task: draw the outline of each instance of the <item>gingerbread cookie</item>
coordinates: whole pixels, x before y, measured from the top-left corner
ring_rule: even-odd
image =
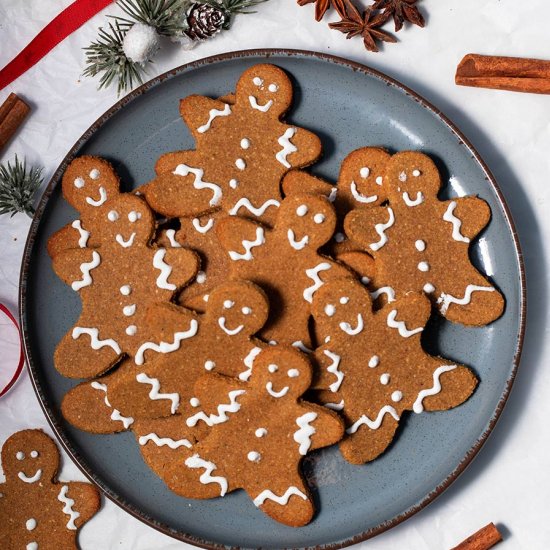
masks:
[[[141,189],[154,210],[169,217],[194,217],[220,208],[229,214],[250,217],[269,224],[273,222],[281,199],[280,184],[282,178],[288,170],[309,165],[320,157],[321,147],[319,138],[306,130],[283,122],[282,118],[291,105],[293,92],[291,83],[284,71],[272,65],[260,64],[246,70],[237,82],[234,105],[200,96],[189,96],[180,103],[180,112],[196,141],[196,150],[170,153],[162,156],[156,165],[157,177]]]
[[[2,526],[0,530],[0,547],[4,549],[27,548],[27,550],[48,549],[77,549],[77,531],[98,512],[100,505],[99,491],[89,483],[56,481],[60,458],[59,452],[53,440],[39,429],[19,431],[8,438],[1,449],[2,466],[6,481],[0,485],[0,519]]]
[[[306,195],[289,196],[282,202],[274,228],[270,230],[248,220],[233,218],[222,219],[217,225],[217,234],[230,259],[230,278],[249,280],[261,286],[268,294],[270,305],[270,316],[267,324],[261,335],[266,339],[280,343],[312,346],[308,326],[311,302],[316,291],[327,281],[351,275],[345,267],[319,253],[318,249],[332,237],[336,223],[336,216],[330,202],[324,196]]]
[[[195,385],[196,398],[201,402],[215,397],[219,404],[215,413],[208,413],[199,406],[197,412],[186,420],[188,427],[201,422],[209,426],[208,435],[189,447],[182,444],[181,451],[186,457],[182,464],[181,458],[164,464],[163,479],[172,490],[186,497],[203,499],[221,496],[240,488],[244,488],[257,507],[277,521],[296,527],[307,524],[314,515],[314,504],[300,472],[300,464],[303,457],[310,451],[336,443],[343,435],[343,423],[336,414],[320,406],[302,400],[301,396],[309,387],[311,380],[311,366],[303,354],[290,348],[278,346],[261,351],[256,360],[250,381],[246,383],[216,374],[209,374],[200,378]]]
[[[429,300],[420,294],[409,293],[374,313],[370,295],[363,285],[353,280],[343,279],[327,283],[317,292],[313,301],[313,316],[322,333],[330,335],[329,341],[315,351],[315,358],[318,366],[314,387],[322,390],[318,395],[320,403],[343,414],[346,424],[346,437],[340,444],[341,453],[351,463],[362,464],[376,458],[389,446],[404,412],[409,410],[417,412],[449,409],[465,402],[477,386],[477,379],[470,369],[442,358],[431,356],[424,351],[421,344],[421,335],[429,317],[431,308]]]
[[[412,291],[426,294],[444,317],[452,321],[473,326],[486,325],[501,316],[504,308],[504,299],[500,292],[470,264],[469,244],[490,221],[490,209],[486,202],[476,197],[466,197],[440,201],[437,197],[441,185],[440,176],[434,163],[428,156],[417,152],[403,152],[393,156],[388,163],[384,183],[390,204],[350,212],[345,218],[345,229],[348,237],[376,259],[376,273],[373,282],[376,287],[391,287],[398,298]]]
[[[83,156],[75,159],[69,164],[63,176],[62,183],[62,189],[63,195],[67,202],[76,209],[80,217],[59,230],[50,237],[47,244],[48,254],[53,258],[60,252],[73,248],[93,247],[99,244],[97,232],[94,230],[97,224],[103,224],[103,214],[109,207],[109,202],[120,194],[120,180],[110,163],[100,157]]]
[[[149,245],[154,229],[153,214],[141,197],[124,194],[109,202],[109,211],[103,211],[102,225],[97,227],[101,232],[101,245],[93,249],[88,248],[67,250],[56,255],[53,260],[53,266],[58,276],[80,294],[82,301],[82,312],[74,327],[65,335],[56,349],[54,360],[57,370],[64,375],[73,378],[87,378],[106,372],[125,354],[133,356],[143,342],[149,340],[148,327],[143,321],[148,305],[154,303],[169,302],[179,288],[186,284],[197,272],[199,263],[196,254],[189,250],[156,248]]]

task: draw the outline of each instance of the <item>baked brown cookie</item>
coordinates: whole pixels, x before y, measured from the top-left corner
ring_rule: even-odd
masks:
[[[6,481],[0,484],[0,520],[2,527],[0,531],[0,547],[6,549],[27,548],[27,550],[48,549],[77,549],[77,531],[96,514],[100,507],[100,498],[98,490],[89,483],[56,481],[60,458],[59,452],[53,440],[39,429],[29,429],[15,433],[7,439],[2,448],[2,467]]]
[[[312,311],[316,324],[321,332],[330,336],[327,342],[315,351],[317,367],[314,387],[323,390],[316,395],[325,406],[340,412],[345,419],[347,436],[339,445],[343,456],[351,463],[362,464],[376,458],[389,446],[404,412],[409,410],[415,412],[445,410],[463,403],[473,392],[477,384],[477,379],[470,369],[443,358],[431,356],[424,351],[421,344],[421,336],[431,311],[430,301],[421,294],[410,293],[383,307],[377,312],[372,312],[372,301],[368,290],[357,281],[344,279],[327,283],[314,296]]]

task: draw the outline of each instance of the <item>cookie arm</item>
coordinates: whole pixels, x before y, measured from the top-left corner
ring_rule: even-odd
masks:
[[[292,168],[302,168],[311,165],[320,157],[322,150],[321,142],[318,136],[302,128],[295,128],[295,133],[289,140],[292,145],[297,149],[291,153],[285,158]],[[289,126],[285,128],[287,131],[293,128]],[[280,136],[279,140],[284,140]]]
[[[340,356],[333,352],[330,345],[324,345],[316,349],[313,355],[313,378],[312,389],[322,390],[326,390],[332,394],[331,401],[340,401],[337,395],[343,376],[339,369]]]
[[[282,181],[282,189],[285,196],[305,194],[323,195],[329,197],[333,189],[337,189],[333,185],[321,179],[299,170],[292,170],[286,174]]]
[[[77,291],[88,286],[93,280],[93,269],[101,264],[101,255],[99,249],[95,250],[82,248],[84,249],[77,249],[67,250],[56,255],[52,261],[52,267],[60,279]]]
[[[71,224],[67,224],[49,237],[47,244],[47,251],[50,257],[53,258],[63,251],[70,249],[76,249],[80,247],[81,236],[77,230]]]
[[[325,407],[307,402],[307,408],[303,402],[301,407],[305,412],[313,412],[318,416],[311,423],[311,427],[315,429],[314,433],[311,437],[311,444],[310,451],[329,446],[336,443],[341,440],[344,434],[344,421],[334,412]]]
[[[452,223],[452,234],[453,238],[460,238],[460,235],[466,239],[473,240],[485,226],[489,223],[491,216],[491,211],[489,206],[486,201],[477,197],[472,196],[468,197],[458,198],[443,202],[444,220]]]
[[[194,251],[183,248],[167,248],[164,258],[164,262],[169,265],[172,269],[169,279],[169,282],[175,284],[179,289],[185,285],[195,277],[200,265],[200,261],[199,257]]]
[[[346,215],[344,222],[344,228],[347,236],[354,242],[363,248],[365,252],[375,256],[379,250],[383,248],[389,237],[393,225],[395,221],[395,216],[392,207],[381,206],[365,209],[357,209],[353,210]]]
[[[73,511],[80,515],[74,521],[75,527],[80,528],[87,522],[99,511],[101,502],[99,492],[95,487],[88,483],[82,482],[71,482],[65,483],[59,482],[60,486],[67,485],[68,489],[65,496],[75,502],[71,506]]]
[[[419,294],[409,293],[390,304],[386,304],[382,309],[375,313],[375,317],[378,323],[385,324],[389,330],[395,330],[404,338],[419,337],[425,326],[431,314],[431,305],[430,301],[426,296]]]
[[[235,217],[229,217],[219,221],[215,229],[218,237],[222,246],[227,252],[232,260],[237,264],[246,263],[254,258],[254,254],[258,247],[264,244],[266,235],[268,231],[260,225],[251,221]]]
[[[231,106],[221,101],[198,95],[192,95],[185,98],[180,101],[180,115],[190,130],[195,139],[199,139],[217,126],[222,121],[231,115]]]

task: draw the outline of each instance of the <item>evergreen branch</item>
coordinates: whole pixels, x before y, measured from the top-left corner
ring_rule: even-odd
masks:
[[[231,14],[235,14],[239,13],[244,14],[257,13],[254,11],[250,11],[249,8],[253,7],[268,0],[221,0],[221,4],[225,10]]]
[[[14,164],[0,165],[0,215],[9,213],[12,217],[19,212],[26,212],[31,218],[35,211],[33,205],[33,201],[34,195],[42,183],[42,168],[32,167],[28,172],[26,161],[21,162],[16,155]]]
[[[159,34],[167,36],[174,36],[181,33],[181,22],[184,17],[184,13],[189,5],[189,0],[118,0],[117,5],[132,19],[130,20],[122,17],[112,16],[111,17],[130,25],[137,21],[154,27]]]

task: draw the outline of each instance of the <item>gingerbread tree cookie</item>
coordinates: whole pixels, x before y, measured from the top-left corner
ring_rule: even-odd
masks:
[[[179,288],[186,284],[198,271],[198,258],[191,250],[154,248],[149,244],[154,228],[153,215],[145,202],[139,197],[124,194],[113,200],[108,211],[104,213],[101,228],[101,245],[93,249],[88,248],[68,250],[54,256],[53,266],[58,276],[80,294],[82,301],[82,312],[74,327],[64,336],[56,350],[54,358],[56,368],[64,375],[73,378],[92,377],[107,371],[125,354],[133,356],[143,342],[149,340],[148,327],[143,321],[149,304],[169,302]]]
[[[293,526],[302,526],[310,521],[314,513],[314,505],[300,472],[300,461],[308,452],[337,442],[343,434],[343,423],[336,414],[320,406],[303,401],[301,396],[311,384],[311,367],[306,357],[294,349],[277,346],[261,352],[255,361],[253,373],[248,383],[214,374],[208,374],[199,379],[195,387],[196,398],[200,401],[216,396],[219,403],[217,412],[213,415],[200,410],[185,421],[190,428],[197,423],[205,423],[211,426],[207,436],[189,448],[182,446],[187,457],[182,468],[181,460],[166,465],[163,478],[171,489],[184,496],[201,499],[222,496],[242,487],[261,510],[277,521]]]
[[[63,176],[62,183],[62,189],[63,195],[67,202],[79,212],[80,217],[56,232],[49,238],[47,246],[49,255],[53,258],[60,252],[73,248],[93,247],[99,244],[98,233],[94,230],[97,224],[103,224],[103,215],[109,208],[109,202],[120,194],[120,182],[118,176],[109,162],[98,157],[88,156],[83,156],[75,159],[69,164]]]
[[[430,301],[420,294],[408,294],[374,312],[369,292],[358,282],[346,279],[327,283],[316,293],[313,303],[313,316],[321,331],[330,335],[329,341],[315,351],[315,356],[318,367],[314,387],[321,390],[317,396],[327,407],[340,411],[345,419],[347,436],[340,444],[341,453],[351,463],[360,464],[373,460],[383,452],[391,442],[403,413],[409,410],[416,412],[450,409],[464,402],[475,389],[478,381],[470,369],[442,358],[428,355],[421,346],[421,334],[430,314]]]
[[[286,198],[281,205],[274,228],[270,230],[248,220],[233,218],[222,219],[217,226],[218,236],[230,259],[230,273],[232,278],[249,280],[261,286],[268,294],[270,305],[270,316],[267,324],[261,335],[266,339],[281,343],[311,346],[308,325],[310,314],[310,305],[315,292],[327,281],[351,275],[345,267],[318,253],[318,249],[332,237],[336,223],[336,218],[333,207],[325,197],[312,195],[298,195]]]
[[[196,141],[196,150],[176,152],[163,155],[156,165],[157,177],[141,189],[153,209],[168,217],[182,217],[197,216],[220,208],[230,214],[258,219],[269,224],[274,220],[281,198],[280,181],[288,170],[309,165],[321,155],[321,144],[317,136],[299,127],[281,121],[292,102],[292,84],[284,71],[272,65],[260,64],[246,70],[237,82],[234,105],[200,96],[190,96],[181,101],[180,112]]]
[[[2,449],[2,466],[6,481],[0,485],[0,519],[2,526],[0,530],[0,547],[4,549],[26,548],[30,550],[37,550],[42,548],[77,549],[77,531],[100,509],[100,498],[98,490],[89,483],[56,481],[60,458],[59,452],[53,440],[42,431],[36,429],[17,432],[8,438]]]

